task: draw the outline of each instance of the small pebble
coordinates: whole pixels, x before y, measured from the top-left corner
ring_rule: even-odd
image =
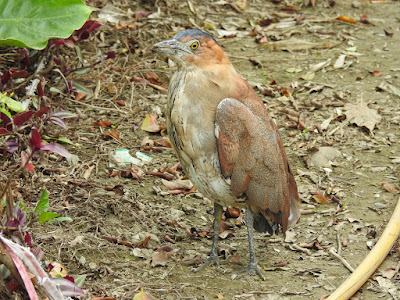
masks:
[[[357,1],[353,1],[352,3],[352,7],[356,8],[360,8],[361,7],[361,3]]]

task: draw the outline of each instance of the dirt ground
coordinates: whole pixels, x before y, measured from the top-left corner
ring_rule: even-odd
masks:
[[[97,10],[90,17],[104,24],[79,46],[82,57],[88,64],[97,60],[96,55],[114,51],[117,57],[97,65],[84,74],[71,73],[68,78],[93,92],[82,99],[54,94],[52,100],[54,106],[77,113],[80,120],[68,122],[69,130],[56,134],[66,136],[81,147],[64,146],[80,160],[74,165],[53,155],[43,155],[35,164],[36,172],[19,177],[17,186],[28,207],[34,208],[44,186],[49,192],[51,210],[70,217],[74,221],[42,225],[33,217],[28,224],[35,243],[43,248],[46,262],[54,260],[64,264],[71,276],[87,274],[83,288],[87,294],[82,299],[106,296],[129,300],[142,289],[152,299],[318,299],[333,292],[350,273],[340,260],[329,253],[332,248],[354,268],[362,261],[383,231],[397,202],[399,189],[400,137],[400,1],[316,1],[316,7],[307,6],[307,1],[202,1],[198,0],[132,1],[97,0],[86,2]],[[147,141],[161,139],[165,132],[149,133],[138,127],[150,112],[162,126],[167,85],[176,67],[163,56],[154,52],[152,45],[185,28],[199,28],[213,34],[227,53],[237,70],[259,93],[278,125],[302,198],[302,216],[297,226],[284,237],[256,233],[256,257],[267,280],[263,281],[254,276],[232,281],[232,276],[247,265],[248,257],[248,242],[242,214],[239,218],[228,218],[220,234],[221,268],[212,266],[195,273],[190,270],[211,250],[212,201],[204,198],[198,192],[171,194],[160,177],[145,173],[173,167],[178,162],[172,150],[164,147],[160,151],[142,150]],[[399,299],[400,274],[399,270],[400,246],[398,242],[381,267],[356,295],[354,299]],[[132,155],[140,151],[152,157],[152,161],[132,170],[133,178],[108,176],[117,170],[128,170],[133,168],[112,166],[111,153],[118,148],[129,149]],[[103,134],[111,129],[93,126],[93,122],[105,120],[118,124],[119,139],[108,138]],[[121,10],[117,23],[106,22],[105,4]],[[76,48],[63,47],[59,50],[73,65],[77,55]],[[47,87],[61,87],[63,82],[56,82],[50,73]],[[175,181],[184,175],[180,169],[172,174],[163,172]],[[1,171],[1,182],[7,178],[7,171]],[[139,247],[150,236],[144,248]]]

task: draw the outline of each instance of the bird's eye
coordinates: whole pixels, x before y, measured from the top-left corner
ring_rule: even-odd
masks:
[[[199,48],[199,44],[196,40],[196,42],[193,42],[190,46],[191,49],[194,50],[198,49]]]

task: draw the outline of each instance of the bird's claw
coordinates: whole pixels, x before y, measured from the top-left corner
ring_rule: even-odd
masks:
[[[244,269],[237,274],[234,275],[233,279],[238,279],[245,276],[250,275],[251,275],[254,273],[259,276],[261,280],[265,281],[265,278],[260,269],[257,265],[256,263],[250,263],[247,268]]]
[[[203,264],[196,268],[192,268],[193,273],[194,272],[197,272],[201,270],[205,267],[209,265],[214,264],[218,267],[220,267],[219,260],[218,256],[217,255],[213,255],[211,254],[208,259],[205,260]]]

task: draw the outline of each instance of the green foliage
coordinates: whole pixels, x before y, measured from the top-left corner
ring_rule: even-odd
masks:
[[[7,96],[5,95],[7,94],[0,94],[0,111],[1,111],[10,117],[11,117],[11,114],[5,109],[4,105],[8,107],[8,109],[13,111],[15,112],[19,112],[19,113],[24,111],[22,104],[22,103],[15,100]]]
[[[0,46],[11,46],[26,47],[36,49],[41,49],[45,48],[49,39],[56,38],[67,38],[72,34],[74,30],[81,28],[90,15],[92,9],[84,5],[83,0],[2,0],[0,3]]]
[[[49,196],[47,190],[48,189],[43,189],[40,199],[36,206],[35,211],[34,209],[35,214],[39,215],[39,222],[42,223],[48,222],[49,223],[59,222],[66,221],[72,221],[72,218],[68,217],[59,217],[60,213],[50,212],[47,210],[50,208],[49,201]]]

